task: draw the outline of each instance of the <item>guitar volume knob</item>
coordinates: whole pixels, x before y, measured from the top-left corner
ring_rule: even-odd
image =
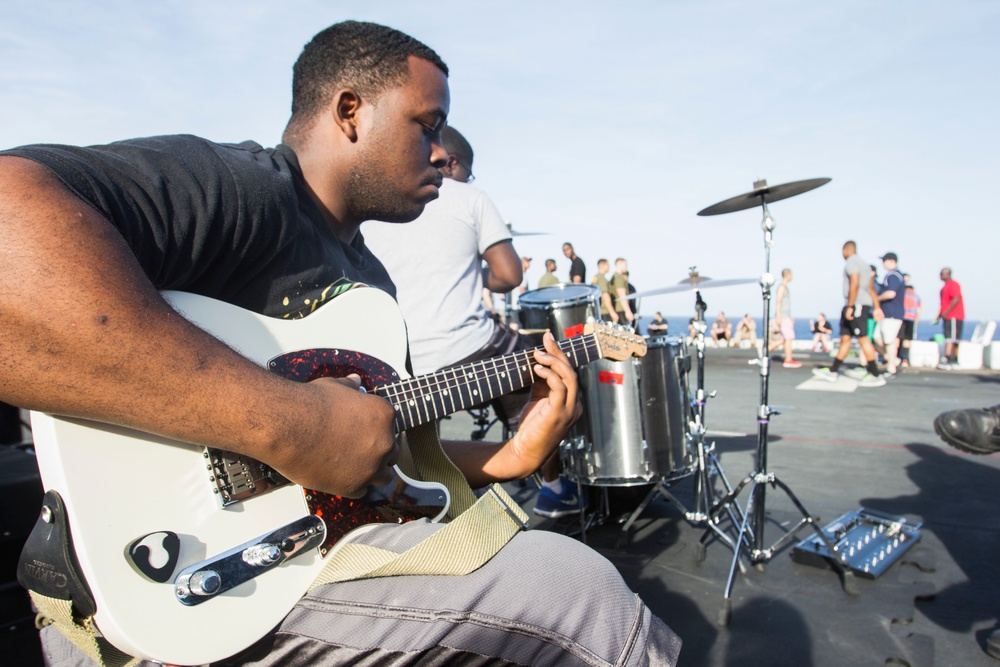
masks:
[[[204,597],[213,595],[220,590],[222,583],[220,575],[216,572],[212,570],[202,570],[194,573],[189,580],[188,587],[191,594]]]

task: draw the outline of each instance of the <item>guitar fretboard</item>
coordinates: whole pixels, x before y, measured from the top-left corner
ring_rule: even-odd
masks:
[[[374,393],[388,400],[396,408],[395,425],[398,432],[435,420],[529,386],[535,379],[533,368],[535,351],[540,347],[444,370],[395,383],[376,387]],[[560,341],[556,344],[563,351],[574,368],[587,364],[603,356],[595,334],[587,334]]]

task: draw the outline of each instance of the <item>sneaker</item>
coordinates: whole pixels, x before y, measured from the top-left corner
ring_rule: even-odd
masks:
[[[784,368],[802,368],[802,363],[798,361],[794,360],[789,360],[791,361],[786,361],[782,364]]]
[[[954,410],[937,415],[933,423],[935,432],[948,444],[955,448],[968,453],[984,455],[1000,451],[1000,405],[987,408]]]
[[[557,518],[579,512],[587,507],[586,491],[582,496],[578,496],[577,485],[563,478],[562,483],[562,493],[558,495],[546,486],[541,487],[538,493],[533,511],[537,515],[552,518]]]
[[[886,380],[882,375],[876,376],[869,374],[871,373],[866,373],[858,382],[859,386],[866,387],[878,387],[886,385]]]
[[[844,375],[853,379],[860,380],[865,377],[868,373],[867,369],[863,367],[855,367],[844,371]]]
[[[838,374],[831,371],[831,369],[827,367],[816,368],[811,371],[814,377],[830,382],[836,382],[838,378]]]
[[[910,368],[910,363],[908,359],[905,359],[900,362],[900,368]]]
[[[937,365],[937,369],[942,370],[953,370],[955,366],[949,363],[945,362],[942,362]]]

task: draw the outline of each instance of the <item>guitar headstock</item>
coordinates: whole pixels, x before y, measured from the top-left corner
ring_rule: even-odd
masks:
[[[623,361],[633,356],[640,357],[646,355],[647,345],[642,334],[634,333],[618,325],[602,323],[588,323],[583,330],[585,334],[594,334],[603,354],[604,358],[616,361]]]

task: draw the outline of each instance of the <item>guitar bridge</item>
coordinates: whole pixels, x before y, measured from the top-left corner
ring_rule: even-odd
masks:
[[[174,580],[174,591],[178,601],[187,606],[200,604],[264,573],[286,561],[319,546],[325,538],[326,530],[324,522],[317,517],[311,515],[182,570]]]
[[[245,456],[213,448],[207,448],[203,455],[205,459],[210,482],[213,486],[213,493],[217,494],[223,507],[263,494],[290,483],[290,481],[268,465]]]

